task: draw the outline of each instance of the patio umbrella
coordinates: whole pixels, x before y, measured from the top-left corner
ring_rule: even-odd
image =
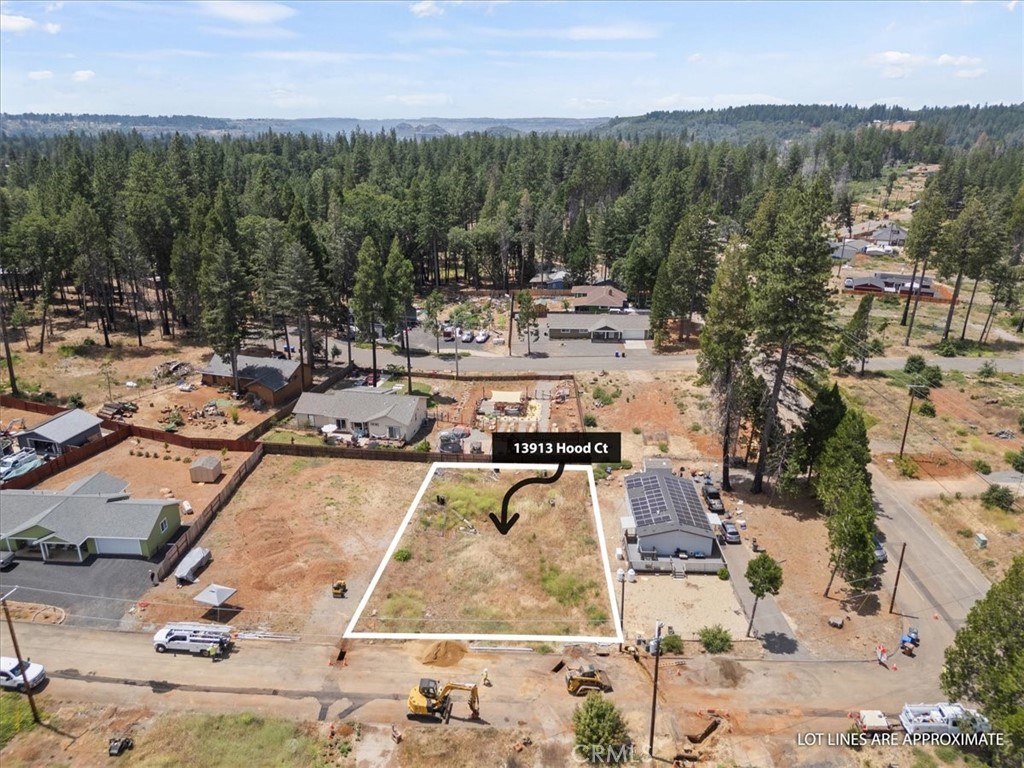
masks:
[[[325,437],[329,436],[337,431],[338,427],[334,424],[327,424],[322,426],[320,430]]]
[[[215,584],[211,584],[196,595],[193,599],[196,602],[212,606],[217,610],[217,620],[220,621],[220,608],[238,591],[234,588]]]

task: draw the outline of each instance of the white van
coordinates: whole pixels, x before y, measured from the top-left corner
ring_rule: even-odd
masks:
[[[177,652],[197,653],[203,656],[209,656],[211,646],[217,646],[219,655],[228,651],[232,645],[231,628],[214,624],[181,622],[167,625],[158,631],[153,638],[154,649],[160,654],[168,651]]]

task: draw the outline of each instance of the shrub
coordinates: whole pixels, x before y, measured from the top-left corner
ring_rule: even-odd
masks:
[[[1024,432],[1024,411],[1021,411],[1018,416],[1018,427]]]
[[[732,649],[732,638],[730,633],[718,623],[716,625],[702,628],[698,631],[698,635],[703,648],[709,653],[714,654],[723,653]]]
[[[663,454],[667,454],[669,450],[669,445],[665,442],[660,442],[658,445],[659,451]]]
[[[638,435],[642,434],[642,429],[638,426],[633,426],[632,429],[633,434]],[[627,401],[628,403],[628,398]]]
[[[430,452],[430,446],[428,441],[424,439],[414,447],[417,452]]]
[[[696,433],[701,431],[701,425],[697,422],[693,422],[690,426],[690,431]]]
[[[990,465],[987,461],[980,459],[976,459],[973,463],[973,467],[975,471],[983,475],[987,475],[991,473],[992,469]]]
[[[936,415],[936,410],[934,405],[931,401],[925,400],[920,405],[917,412],[923,416],[934,418]]]
[[[144,456],[145,458],[149,458],[150,457],[150,453],[149,451],[145,451]]]
[[[192,462],[192,461],[191,457],[185,457],[182,462],[188,464]]]
[[[81,394],[76,392],[68,396],[67,400],[67,404],[70,408],[77,409],[84,408],[85,403]]]
[[[591,414],[584,414],[584,425],[587,427],[596,427],[598,423],[595,415]]]
[[[412,557],[412,552],[408,549],[403,548],[398,550],[393,554],[393,559],[398,562],[405,562],[409,561]]]
[[[588,694],[584,702],[576,706],[572,717],[575,744],[573,754],[583,754],[591,763],[612,762],[621,753],[623,746],[629,743],[628,729],[622,713],[610,699],[593,692]]]
[[[135,455],[135,451],[133,449],[129,449],[129,454],[130,456],[134,456]]]
[[[541,643],[534,648],[534,651],[537,653],[546,655],[552,653],[554,649],[552,646],[546,643]]]
[[[1024,473],[1024,450],[1017,452],[1007,452],[1005,456],[1006,460],[1015,471],[1022,473]]]
[[[680,654],[683,652],[683,642],[680,636],[676,634],[670,634],[662,637],[660,646],[663,653]]]
[[[919,472],[919,468],[915,461],[909,457],[906,456],[902,457],[897,457],[894,461],[900,476],[910,478],[916,478]]]
[[[921,377],[929,387],[937,388],[942,386],[943,378],[942,370],[936,365],[926,366],[924,370],[921,373]]]
[[[996,484],[990,486],[987,490],[982,493],[979,498],[986,507],[993,507],[1001,509],[1005,511],[1010,511],[1013,505],[1014,499],[1014,494],[1012,489],[1006,486]]]
[[[180,462],[182,461],[182,457],[180,456],[175,456],[173,461]]]
[[[729,571],[727,567],[723,566],[717,570],[717,575],[720,580],[727,581],[730,577]]]
[[[956,343],[949,339],[943,339],[935,347],[936,354],[943,357],[955,357],[958,351],[958,347]]]
[[[996,366],[990,361],[985,361],[980,367],[978,371],[978,377],[983,380],[986,380],[994,377],[998,371]]]
[[[164,454],[163,456],[163,460],[167,461],[171,459],[171,456],[168,454]]]
[[[957,530],[958,535],[964,538],[971,538],[973,535],[973,530],[962,528]]]
[[[916,374],[921,372],[925,369],[926,365],[924,357],[920,355],[910,355],[906,360],[903,371],[910,374]]]
[[[241,421],[238,407],[231,407],[229,410],[229,415],[234,425],[238,425]]]

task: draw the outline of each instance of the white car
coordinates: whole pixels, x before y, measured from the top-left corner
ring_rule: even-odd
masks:
[[[10,657],[0,657],[0,687],[17,690],[23,692],[30,688],[34,688],[41,684],[46,678],[45,668],[40,664],[26,660],[20,669],[17,658]]]
[[[481,330],[476,334],[475,339],[476,343],[486,343],[490,336],[490,332],[486,330]]]
[[[460,341],[464,343],[472,343],[474,340],[474,333],[470,330],[464,330],[461,335]]]

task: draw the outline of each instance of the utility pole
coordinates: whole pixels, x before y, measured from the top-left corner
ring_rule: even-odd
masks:
[[[908,408],[906,419],[899,452],[899,458],[903,459],[904,452],[909,426],[914,400],[916,393],[917,385],[910,385],[909,389],[910,393],[910,402]]]
[[[904,559],[906,547],[906,541],[902,545],[895,582],[889,608],[889,614],[893,613],[896,596]]]
[[[403,331],[404,335],[405,347],[407,362],[407,372],[408,394],[413,395],[411,357],[409,338],[409,328],[406,326]]]
[[[624,600],[626,577],[625,571],[621,568],[617,568],[616,577],[621,585],[620,612],[620,635],[624,635]],[[620,654],[623,649],[623,644],[620,640],[619,648]]]
[[[508,331],[508,348],[509,356],[512,356],[512,346],[513,326],[514,312],[515,296],[514,292],[510,292],[509,326]]]
[[[11,591],[0,597],[0,606],[2,606],[11,637],[12,643],[21,673],[25,682],[25,691],[27,695],[34,721],[38,724],[42,721],[35,703],[34,695],[27,679],[26,680],[27,671],[26,666],[22,658],[19,646],[16,637],[13,622],[8,608],[7,599],[18,587],[14,587]]]
[[[658,680],[660,656],[661,656],[660,643],[662,628],[662,622],[658,621],[656,625],[655,652],[655,669],[653,679],[653,688],[651,710],[651,718],[648,755],[653,757],[653,748],[655,729],[655,722],[657,699]]]

